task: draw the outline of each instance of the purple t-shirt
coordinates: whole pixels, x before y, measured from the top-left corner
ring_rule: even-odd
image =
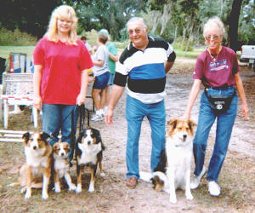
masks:
[[[235,79],[234,75],[238,72],[239,72],[239,68],[237,59],[236,54],[233,50],[227,47],[222,47],[222,49],[216,58],[212,58],[212,57],[207,50],[206,50],[199,55],[196,62],[195,69],[193,75],[193,79],[198,79],[202,80],[203,84],[206,86],[216,87],[229,86],[234,86],[235,84]]]

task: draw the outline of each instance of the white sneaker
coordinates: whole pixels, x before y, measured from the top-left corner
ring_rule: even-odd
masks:
[[[99,121],[103,120],[103,116],[102,115],[94,114],[91,119],[91,121]]]
[[[209,181],[208,186],[208,190],[211,196],[219,196],[221,192],[221,189],[219,185],[214,181]]]
[[[198,188],[199,185],[202,177],[206,174],[207,170],[205,166],[203,166],[203,168],[200,174],[201,175],[195,176],[194,174],[194,176],[191,180],[190,187],[191,189],[195,189]]]

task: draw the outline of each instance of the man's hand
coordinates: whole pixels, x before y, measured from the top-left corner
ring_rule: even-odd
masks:
[[[108,126],[109,125],[113,123],[113,110],[108,108],[107,114],[105,116],[105,122]]]

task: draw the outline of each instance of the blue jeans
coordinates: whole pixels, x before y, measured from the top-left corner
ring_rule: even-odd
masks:
[[[139,140],[141,129],[141,125],[144,117],[147,117],[149,121],[151,129],[152,148],[151,153],[151,172],[157,167],[160,158],[160,154],[162,150],[165,146],[165,122],[166,118],[165,113],[165,105],[164,100],[158,103],[150,104],[145,104],[138,100],[131,97],[127,94],[126,105],[126,117],[128,124],[128,132],[126,152],[126,156],[127,172],[126,174],[127,178],[131,177],[135,177],[139,178],[139,153],[138,155],[139,147]]]
[[[63,142],[67,142],[69,143],[71,148],[72,148],[75,142],[75,135],[77,123],[78,113],[76,105],[70,105],[50,104],[43,104],[42,111],[43,112],[42,117],[42,130],[51,136],[50,143],[52,145],[59,140],[58,136],[61,130],[61,141]],[[72,151],[70,151],[69,155],[70,161],[72,158]]]
[[[209,133],[213,124],[217,117],[216,135],[214,147],[212,155],[209,164],[207,176],[207,181],[218,181],[218,177],[224,161],[227,151],[233,127],[237,112],[238,101],[237,94],[233,98],[231,104],[229,108],[225,113],[217,115],[214,113],[213,109],[208,100],[204,92],[203,92],[201,96],[200,105],[200,109],[197,128],[193,144],[193,150],[195,162],[195,169],[194,173],[197,177],[201,173],[204,163]],[[223,90],[215,91],[215,95],[217,96],[217,93],[228,95],[230,93],[230,89],[225,89]]]

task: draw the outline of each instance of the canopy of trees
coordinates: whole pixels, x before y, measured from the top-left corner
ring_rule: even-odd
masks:
[[[105,28],[109,30],[114,40],[126,39],[125,24],[129,18],[136,15],[144,17],[149,26],[151,33],[161,36],[168,40],[182,39],[186,43],[195,44],[201,42],[202,28],[203,24],[209,17],[217,15],[222,18],[228,33],[226,42],[237,50],[238,41],[245,43],[254,42],[255,26],[255,5],[254,0],[217,0],[213,1],[207,0],[195,0],[191,1],[183,0],[14,0],[10,1],[0,0],[0,28],[2,27],[13,30],[18,28],[39,38],[45,33],[52,10],[57,6],[61,4],[68,4],[74,7],[79,18],[79,32],[95,29]]]

